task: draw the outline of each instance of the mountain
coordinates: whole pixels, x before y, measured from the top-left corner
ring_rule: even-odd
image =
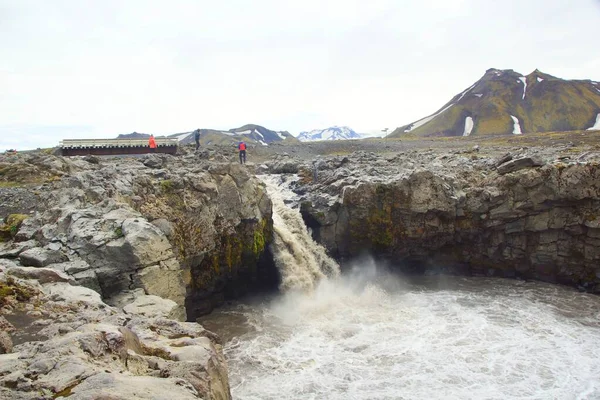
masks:
[[[141,133],[135,132],[133,132],[129,134],[119,134],[117,138],[118,139],[142,139],[149,138],[150,134]]]
[[[313,141],[336,140],[356,139],[360,139],[361,135],[357,133],[349,127],[345,126],[341,127],[337,126],[334,126],[329,128],[323,129],[316,129],[309,132],[302,132],[296,137],[301,141]]]
[[[200,129],[200,140],[202,144],[228,144],[234,142],[245,141],[249,144],[255,144],[268,145],[271,143],[283,141],[297,141],[288,131],[274,131],[259,125],[253,124],[248,124],[241,127],[228,130]],[[181,144],[195,143],[194,135],[194,131],[170,135],[168,137],[179,139]]]
[[[564,80],[536,70],[526,76],[512,70],[488,69],[482,78],[465,90],[455,96],[435,113],[412,123],[397,128],[389,137],[400,137],[407,134],[424,137],[433,136],[464,136],[482,134],[517,134],[533,132],[584,130],[596,126],[600,129],[600,108],[600,83],[589,80]]]
[[[294,139],[293,135],[286,131],[273,131],[259,125],[252,124],[248,124],[239,128],[231,129],[228,131],[234,134],[243,136],[247,139],[253,140],[260,143],[266,144],[270,143],[284,140],[289,139]]]
[[[240,141],[245,141],[249,144],[258,144],[267,145],[271,143],[285,140],[297,142],[297,139],[287,131],[273,131],[259,125],[252,124],[248,124],[241,127],[228,130],[200,129],[200,140],[202,144],[225,144],[236,143]],[[190,131],[166,135],[154,135],[178,139],[181,144],[189,144],[195,142],[194,135],[194,130]],[[122,134],[118,135],[117,139],[137,139],[148,138],[151,134],[133,132],[129,134]]]

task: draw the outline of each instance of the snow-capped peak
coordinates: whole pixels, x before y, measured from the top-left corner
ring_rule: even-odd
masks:
[[[346,126],[334,126],[329,128],[321,129],[317,129],[307,132],[302,132],[296,137],[301,141],[313,141],[336,140],[355,139],[359,139],[362,137],[360,135],[350,128]]]

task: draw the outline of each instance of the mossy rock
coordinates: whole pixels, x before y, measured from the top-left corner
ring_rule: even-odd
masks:
[[[15,236],[23,221],[29,217],[28,215],[24,214],[11,214],[6,218],[6,222],[0,226],[0,241],[6,241],[11,240]]]
[[[10,214],[6,219],[6,224],[11,226],[15,226],[18,228],[20,227],[22,223],[25,219],[29,218],[29,215],[23,214]]]
[[[32,288],[20,285],[13,279],[9,277],[5,282],[0,281],[0,306],[4,306],[7,302],[10,297],[14,298],[20,302],[28,302],[33,296],[37,295],[37,291]]]

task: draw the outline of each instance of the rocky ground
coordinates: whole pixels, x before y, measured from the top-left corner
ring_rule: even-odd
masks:
[[[342,261],[368,250],[394,264],[412,263],[422,269],[443,265],[445,272],[533,278],[576,285],[585,290],[600,292],[600,134],[588,132],[428,140],[368,140],[261,146],[248,149],[248,165],[239,165],[235,147],[182,148],[179,155],[146,155],[139,157],[57,157],[44,151],[0,156],[0,278],[0,394],[7,398],[102,398],[110,391],[112,398],[230,398],[226,369],[217,337],[192,321],[227,299],[278,286],[278,276],[268,247],[272,240],[271,202],[255,173],[298,174],[289,184],[298,196],[304,218],[318,240]]]
[[[194,322],[194,315],[208,312],[232,293],[241,293],[270,280],[258,264],[270,239],[270,203],[262,188],[244,167],[229,162],[222,153],[206,151],[200,154],[102,158],[92,157],[63,158],[39,152],[0,157],[0,174],[3,222],[0,228],[0,304],[3,318],[0,322],[0,390],[3,398],[39,399],[66,396],[77,398],[102,398],[110,393],[112,398],[230,398],[226,368],[218,338]]]
[[[167,398],[190,399],[205,398],[230,399],[226,368],[218,338],[195,323],[179,322],[168,318],[175,304],[159,297],[139,294],[134,302],[121,309],[107,306],[95,291],[78,285],[65,273],[49,268],[21,267],[8,260],[0,260],[0,303],[2,314],[0,320],[0,397],[7,399],[50,399],[67,397],[77,399],[96,399]]]

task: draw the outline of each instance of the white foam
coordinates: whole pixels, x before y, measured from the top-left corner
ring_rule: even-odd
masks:
[[[523,76],[518,79],[524,84],[522,99],[524,99],[526,94],[527,84],[527,78]]]
[[[511,117],[513,120],[514,123],[513,132],[511,133],[519,135],[522,134],[520,123],[517,117],[511,115]]]
[[[469,116],[465,118],[465,125],[464,129],[463,136],[469,136],[471,133],[474,126],[474,123],[472,117]]]
[[[545,284],[481,278],[432,278],[422,284],[411,284],[386,276],[369,278],[359,274],[321,283],[312,293],[288,293],[265,304],[238,307],[225,311],[234,321],[247,321],[248,328],[223,346],[229,367],[232,396],[237,399],[503,399],[600,399],[600,330],[596,310],[600,309],[600,298]]]
[[[586,130],[600,130],[600,112],[597,116],[595,123],[592,127],[591,127]]]

